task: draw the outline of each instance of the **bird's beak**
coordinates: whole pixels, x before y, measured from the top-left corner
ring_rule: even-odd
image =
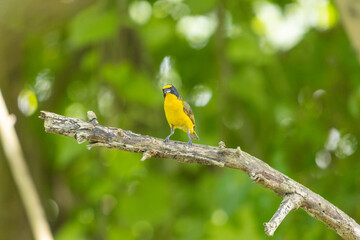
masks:
[[[166,93],[170,93],[171,91],[171,89],[167,88],[168,89],[164,89],[163,91],[166,95]]]

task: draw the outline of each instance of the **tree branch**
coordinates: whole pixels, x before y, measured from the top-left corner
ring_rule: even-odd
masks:
[[[27,215],[33,235],[35,240],[52,240],[53,237],[38,195],[25,161],[17,134],[14,127],[16,119],[14,115],[9,115],[6,105],[0,90],[0,137],[9,166],[9,168],[12,174],[17,187]]]
[[[360,61],[360,7],[360,2],[355,0],[336,0],[337,6],[338,4],[338,9],[342,18],[342,22],[354,49],[357,55],[359,63]]]
[[[273,236],[274,233],[283,220],[291,210],[295,210],[300,207],[301,202],[302,203],[303,199],[300,195],[296,194],[286,194],[283,199],[278,209],[275,213],[274,215],[268,223],[264,223],[265,229],[265,233],[270,236]]]
[[[319,195],[274,169],[264,162],[238,148],[234,149],[226,148],[224,143],[220,143],[218,147],[196,144],[189,146],[185,143],[176,141],[169,141],[169,143],[164,143],[163,139],[140,135],[127,130],[110,127],[105,127],[97,124],[96,115],[92,112],[88,112],[91,122],[87,122],[80,119],[71,118],[63,116],[50,112],[42,111],[40,118],[44,119],[45,131],[74,138],[80,143],[89,141],[88,149],[97,146],[120,149],[125,151],[143,153],[142,161],[151,157],[174,159],[183,163],[195,163],[207,165],[215,165],[221,167],[225,166],[231,168],[238,169],[248,174],[253,181],[273,191],[284,198],[278,210],[270,222],[265,224],[265,230],[267,234],[272,235],[281,222],[290,211],[300,207],[310,215],[326,224],[331,229],[345,239],[360,239],[360,226],[350,217]]]

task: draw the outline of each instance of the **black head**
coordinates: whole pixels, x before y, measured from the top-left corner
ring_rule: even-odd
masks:
[[[171,84],[168,84],[166,85],[162,88],[164,96],[165,97],[167,93],[169,93],[173,94],[179,98],[180,97],[178,92],[176,88]]]

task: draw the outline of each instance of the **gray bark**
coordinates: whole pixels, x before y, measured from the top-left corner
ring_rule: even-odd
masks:
[[[235,149],[226,148],[225,144],[221,141],[218,147],[196,144],[189,146],[184,142],[170,141],[165,144],[163,139],[137,134],[130,131],[117,128],[101,126],[97,123],[96,116],[92,111],[88,112],[89,122],[80,119],[70,118],[53,113],[42,111],[40,118],[44,119],[45,132],[67,136],[76,139],[78,143],[89,142],[88,148],[95,147],[101,147],[114,148],[126,151],[139,153],[143,154],[142,161],[152,157],[174,159],[183,163],[195,163],[207,165],[213,165],[238,169],[248,174],[253,181],[285,198],[269,223],[265,223],[265,233],[272,235],[285,216],[292,210],[300,207],[310,215],[326,224],[328,228],[332,229],[339,235],[345,239],[360,239],[360,226],[350,217],[342,211],[322,197],[278,171],[272,168],[266,163],[243,151],[239,147]]]

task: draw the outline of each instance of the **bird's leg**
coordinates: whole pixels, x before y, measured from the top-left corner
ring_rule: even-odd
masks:
[[[175,126],[171,125],[171,131],[170,135],[165,138],[164,142],[167,143],[168,142],[170,137],[174,134],[174,127]]]
[[[187,142],[188,146],[192,146],[192,142],[190,134],[190,130],[188,129],[187,131],[189,139],[188,144]]]

